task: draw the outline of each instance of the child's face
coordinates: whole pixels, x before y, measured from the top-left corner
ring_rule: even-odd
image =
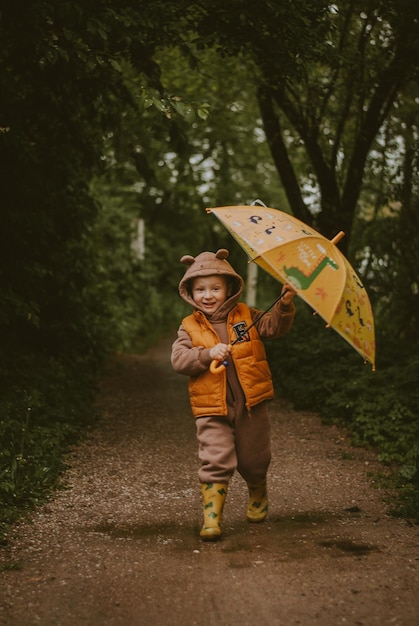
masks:
[[[191,280],[191,292],[193,300],[203,312],[210,314],[214,313],[226,300],[228,296],[228,286],[226,278],[221,275],[209,275],[211,276],[198,277]]]

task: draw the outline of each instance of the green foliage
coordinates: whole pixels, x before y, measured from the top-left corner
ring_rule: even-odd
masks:
[[[368,251],[366,258],[366,269],[371,281],[371,277],[377,303],[376,310],[380,327],[385,328],[388,334],[393,333],[404,343],[409,343],[416,334],[419,322],[419,280],[418,276],[419,260],[419,195],[408,204],[394,203],[383,207],[382,211],[386,214],[369,221],[359,220],[356,230],[358,245]]]
[[[152,61],[153,47],[167,39],[173,40],[172,18],[178,29],[179,3],[123,3],[116,11],[112,2],[90,3],[63,3],[30,1],[22,8],[20,2],[1,7],[0,87],[2,94],[0,106],[0,183],[2,191],[2,222],[0,232],[0,440],[0,496],[4,505],[2,521],[12,520],[17,510],[37,501],[55,484],[62,465],[62,453],[91,418],[96,378],[109,351],[131,342],[133,334],[147,334],[147,325],[162,303],[147,307],[155,289],[152,273],[144,290],[137,266],[128,260],[130,250],[126,228],[94,202],[89,189],[92,178],[101,170],[104,140],[109,130],[118,127],[122,104],[131,101],[123,71],[126,65],[134,66],[153,95],[159,87],[158,69]],[[137,300],[130,297],[129,290],[137,288]],[[136,309],[141,294],[143,306]],[[137,316],[137,327],[131,320]]]
[[[189,117],[177,119],[178,131],[176,138],[187,138],[187,144],[172,144],[179,156],[175,162],[177,171],[186,175],[183,181],[188,185],[189,203],[199,208],[201,217],[201,228],[205,226],[205,218],[202,207],[249,203],[259,197],[272,206],[287,208],[288,204],[270,155],[259,113],[254,75],[255,67],[243,53],[234,58],[227,56],[220,57],[214,49],[200,49],[200,40],[189,35],[187,53],[184,46],[177,48],[159,50],[157,56],[162,72],[161,79],[166,91],[175,94],[187,103],[193,99],[208,104],[209,116],[203,123],[190,123]],[[223,229],[218,229],[217,238],[223,238]],[[175,196],[179,193],[177,185]]]
[[[94,421],[93,400],[96,392],[95,379],[88,364],[82,357],[66,363],[61,359],[32,357],[20,362],[21,379],[16,380],[15,371],[16,363],[1,372],[0,415],[0,498],[2,505],[0,516],[0,538],[17,514],[44,500],[52,488],[56,486],[60,473],[64,467],[63,455],[71,444],[76,442],[84,428]]]
[[[273,39],[268,28],[249,44],[249,52],[261,75],[259,79],[259,102],[268,143],[294,215],[307,222],[312,223],[329,239],[342,229],[349,235],[340,246],[346,252],[363,184],[364,171],[374,142],[385,120],[398,105],[397,99],[403,90],[415,83],[418,67],[418,32],[417,9],[413,0],[407,0],[401,12],[395,0],[388,0],[378,3],[367,0],[361,3],[351,2],[320,3],[319,17],[313,19],[312,46],[306,47],[309,36],[302,26],[297,30],[303,43],[301,62],[296,68],[280,61],[280,56],[266,54]],[[394,164],[394,155],[390,154],[386,159]]]
[[[412,341],[401,343],[390,336],[380,335],[377,342],[378,348],[377,371],[373,372],[347,344],[333,331],[324,328],[303,303],[299,303],[295,324],[289,335],[267,346],[275,381],[279,392],[291,399],[296,409],[307,409],[319,412],[326,421],[339,423],[351,431],[354,445],[368,446],[376,450],[379,459],[393,471],[393,484],[398,487],[403,503],[403,511],[408,511],[411,516],[419,521],[419,511],[417,507],[419,484],[419,422],[418,418],[419,394],[417,383],[419,376],[418,344]]]

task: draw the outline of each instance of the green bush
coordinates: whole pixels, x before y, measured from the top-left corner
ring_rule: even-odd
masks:
[[[80,359],[65,363],[54,358],[31,357],[21,361],[21,381],[13,380],[15,369],[3,374],[0,407],[0,497],[2,504],[0,515],[0,538],[5,535],[8,525],[33,505],[43,501],[52,488],[56,486],[64,464],[63,458],[70,445],[76,442],[81,433],[94,420],[93,401],[96,389],[90,368]]]
[[[325,421],[341,424],[350,430],[354,445],[371,447],[377,451],[378,457],[390,470],[393,484],[399,491],[399,502],[394,503],[395,510],[419,520],[419,422],[418,418],[419,396],[417,385],[419,378],[419,366],[418,347],[411,343],[407,345],[383,336],[377,338],[378,351],[376,372],[372,372],[370,365],[363,365],[361,357],[332,330],[322,328],[322,321],[313,316],[305,305],[298,301],[298,310],[294,327],[288,335],[278,341],[266,343],[277,391],[291,400],[295,408],[319,412]]]

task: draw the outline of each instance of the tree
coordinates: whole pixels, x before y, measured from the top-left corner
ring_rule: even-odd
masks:
[[[206,28],[216,16],[218,33],[211,32],[223,53],[235,54],[238,47],[251,58],[256,68],[260,109],[269,146],[293,213],[302,220],[315,223],[324,235],[332,237],[341,227],[349,235],[343,242],[343,250],[348,246],[362,186],[364,170],[372,144],[402,89],[416,76],[419,64],[418,9],[415,0],[374,2],[367,0],[330,3],[318,2],[295,6],[265,2],[257,10],[237,1],[240,13],[234,28],[231,14],[213,2],[203,22]],[[307,160],[306,171],[297,171],[295,163],[303,147]],[[319,194],[311,203],[307,197]]]
[[[68,349],[93,356],[101,354],[110,336],[101,321],[104,303],[95,302],[94,288],[97,260],[89,237],[99,209],[88,192],[92,176],[100,170],[105,136],[118,125],[121,103],[130,102],[131,94],[126,85],[122,67],[124,62],[131,63],[143,85],[159,90],[159,70],[152,57],[156,46],[176,37],[182,3],[168,2],[121,2],[116,10],[112,1],[63,3],[31,1],[3,5],[0,22],[1,49],[0,158],[1,165],[2,211],[1,273],[0,280],[2,313],[0,324],[5,360],[22,352],[61,353]]]
[[[361,190],[366,162],[375,138],[389,114],[400,91],[413,77],[413,72],[418,70],[418,17],[416,4],[406,3],[402,11],[388,3],[343,3],[331,17],[330,39],[315,64],[308,65],[301,74],[301,83],[278,76],[274,84],[267,70],[263,68],[264,82],[260,89],[260,104],[271,149],[282,178],[286,181],[287,163],[279,154],[281,150],[287,152],[286,139],[281,131],[281,116],[285,116],[304,145],[320,194],[320,202],[315,209],[320,211],[316,221],[323,233],[331,237],[339,226],[350,236]],[[301,212],[302,197],[296,193],[292,203],[296,213],[306,220],[308,211]],[[291,194],[296,187],[288,184]]]
[[[359,250],[364,250],[364,271],[373,288],[379,325],[389,338],[396,337],[398,342],[406,340],[411,349],[413,339],[417,334],[419,303],[419,243],[418,239],[419,199],[419,129],[418,92],[417,85],[412,84],[401,93],[395,106],[374,143],[366,168],[363,198],[364,206],[355,226],[354,235]]]
[[[111,0],[77,0],[68,3],[49,0],[18,0],[12,3],[2,2],[0,17],[0,176],[2,220],[0,230],[0,494],[1,503],[0,522],[11,519],[10,509],[22,502],[35,501],[55,480],[60,467],[60,452],[84,422],[92,419],[96,377],[106,355],[119,343],[114,306],[125,287],[111,285],[116,274],[101,264],[105,259],[97,225],[104,215],[91,190],[92,177],[102,170],[105,139],[117,127],[121,112],[133,97],[125,82],[124,64],[136,67],[137,81],[160,95],[159,69],[152,57],[157,45],[176,40],[185,2],[128,0],[116,4]],[[130,267],[123,280],[128,281],[136,268]],[[116,255],[118,264],[127,258]],[[116,241],[113,232],[106,241]]]

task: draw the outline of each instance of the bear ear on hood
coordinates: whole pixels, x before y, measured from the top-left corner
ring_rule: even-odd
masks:
[[[195,262],[195,258],[193,256],[189,255],[185,255],[181,257],[180,261],[181,263],[189,266],[193,264]]]
[[[223,260],[227,259],[229,255],[229,251],[226,249],[220,249],[216,252],[215,257],[216,259]]]

